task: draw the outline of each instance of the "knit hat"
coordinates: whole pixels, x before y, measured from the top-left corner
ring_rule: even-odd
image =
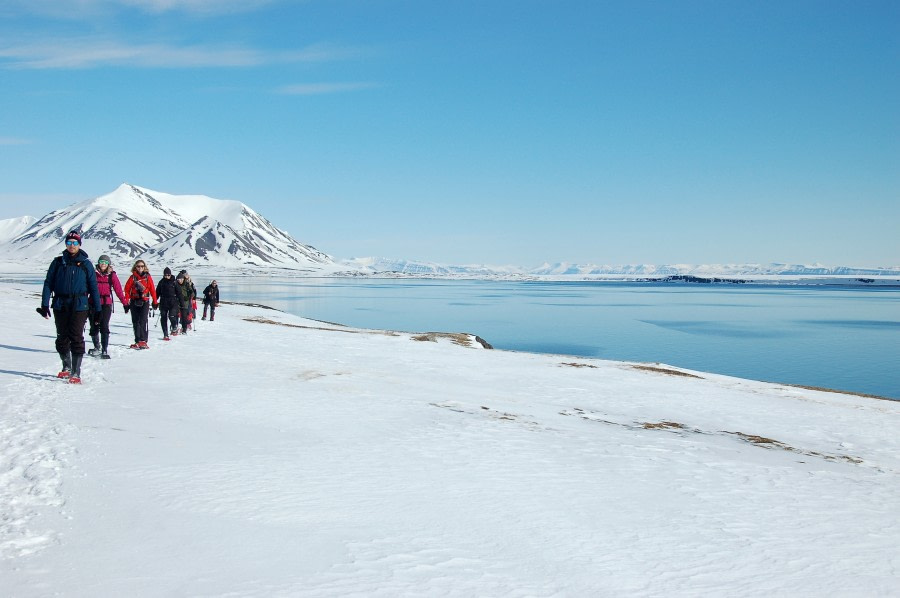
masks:
[[[164,270],[164,275],[171,275],[172,273],[171,269],[168,267],[167,266]]]
[[[109,256],[105,254],[102,254],[98,259],[98,263],[97,261],[98,266],[101,262],[105,262],[110,265],[111,265],[111,260]]]
[[[64,241],[68,241],[72,240],[77,241],[80,246],[81,244],[82,238],[80,234],[76,231],[72,230],[74,231],[69,232]]]
[[[186,273],[185,270],[181,270],[178,274],[176,278],[179,278],[183,279],[184,278]]]

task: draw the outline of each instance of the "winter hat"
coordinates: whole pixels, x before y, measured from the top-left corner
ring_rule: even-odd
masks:
[[[172,273],[171,269],[168,267],[167,266],[164,270],[164,275],[171,275]]]
[[[98,266],[101,262],[105,262],[110,265],[111,265],[111,260],[109,256],[105,254],[99,257],[97,262]]]
[[[186,272],[185,270],[181,270],[178,274],[176,278],[184,279]]]
[[[82,238],[80,234],[76,231],[72,230],[74,231],[69,232],[64,241],[68,241],[72,240],[77,241],[80,246],[81,244]]]

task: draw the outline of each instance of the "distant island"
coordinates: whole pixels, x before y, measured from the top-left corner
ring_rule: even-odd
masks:
[[[689,275],[672,275],[659,278],[643,278],[637,279],[637,282],[676,282],[689,283],[710,284],[714,283],[737,284],[745,284],[752,281],[739,279],[715,278],[700,277]]]

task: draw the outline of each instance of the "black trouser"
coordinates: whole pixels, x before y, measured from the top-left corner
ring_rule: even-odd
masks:
[[[139,307],[131,303],[130,310],[134,331],[135,343],[143,342],[147,342],[148,338],[149,316],[149,310],[150,306],[149,302],[145,301]]]
[[[88,311],[74,311],[58,309],[54,309],[53,312],[57,333],[57,337],[55,343],[57,352],[61,355],[67,355],[71,352],[72,355],[81,355],[85,354],[84,328],[88,315]]]
[[[169,336],[169,327],[170,325],[173,332],[177,329],[179,307],[176,305],[169,305],[165,302],[160,304],[160,319],[163,332],[165,337]]]
[[[207,308],[211,309],[210,310],[210,318],[214,318],[216,306],[214,303],[204,303],[203,318],[205,319],[207,316]]]
[[[95,325],[95,320],[94,313],[91,314],[90,325],[90,335],[96,344],[98,333],[100,336],[100,343],[103,351],[107,351],[110,332],[109,326],[112,310],[112,304],[107,305],[102,305],[99,320],[99,326]]]

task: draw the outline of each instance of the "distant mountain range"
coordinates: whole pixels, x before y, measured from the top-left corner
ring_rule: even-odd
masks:
[[[625,278],[663,278],[673,276],[722,277],[737,276],[741,277],[756,276],[900,276],[900,268],[877,268],[831,267],[821,265],[769,264],[722,264],[692,265],[688,264],[658,265],[639,264],[635,265],[606,265],[558,263],[552,264],[547,263],[534,268],[524,268],[513,266],[460,265],[452,266],[423,262],[378,258],[357,258],[342,262],[365,272],[394,273],[406,275],[447,277],[460,276],[494,276],[580,278],[596,278],[606,276]]]
[[[289,275],[382,275],[436,277],[595,279],[605,277],[628,278],[661,278],[673,276],[741,277],[764,276],[836,276],[869,277],[900,276],[900,268],[861,268],[838,266],[779,264],[646,265],[544,264],[537,267],[470,265],[446,265],[427,262],[367,257],[339,261],[311,246],[298,241],[244,204],[234,200],[220,200],[200,195],[170,195],[125,183],[109,194],[54,211],[37,220],[29,216],[0,220],[0,258],[10,263],[0,265],[5,271],[42,272],[51,259],[62,251],[62,240],[69,230],[81,230],[86,250],[93,259],[108,253],[121,272],[139,258],[149,261],[152,270],[168,264],[174,268],[211,269],[217,272],[282,274]]]

